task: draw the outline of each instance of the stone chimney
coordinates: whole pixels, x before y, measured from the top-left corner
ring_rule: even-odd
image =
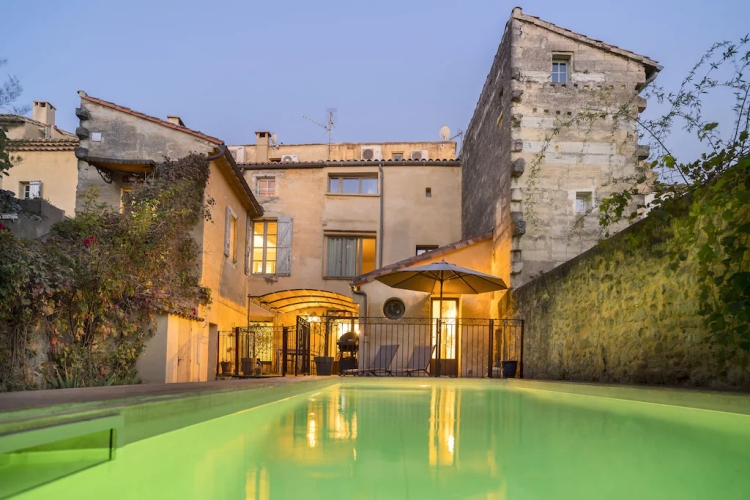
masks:
[[[45,132],[45,138],[54,139],[55,137],[55,132],[54,128],[55,124],[55,107],[46,101],[33,101],[33,119],[43,123],[46,125]]]
[[[255,161],[259,163],[267,163],[269,160],[269,145],[270,137],[271,133],[267,131],[256,131],[256,140],[255,157]]]
[[[177,125],[181,127],[185,127],[184,123],[179,116],[173,116],[167,116],[167,120],[171,123]]]

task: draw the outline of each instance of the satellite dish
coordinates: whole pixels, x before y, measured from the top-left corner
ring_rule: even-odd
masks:
[[[449,127],[445,125],[440,128],[440,129],[439,133],[441,141],[448,141],[450,137],[451,132]]]
[[[276,133],[272,133],[270,139],[271,144],[277,144],[278,138],[277,134]]]

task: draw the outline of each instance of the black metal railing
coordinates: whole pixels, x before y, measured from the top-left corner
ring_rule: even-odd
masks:
[[[282,336],[282,327],[278,327],[268,323],[251,323],[246,327],[237,327],[230,331],[223,331],[219,332],[217,356],[217,375],[224,376],[261,376],[277,373],[277,365],[281,362],[278,359],[276,346],[280,344]]]
[[[453,319],[407,318],[396,320],[384,318],[347,318],[335,317],[305,318],[299,317],[295,327],[282,328],[282,359],[286,360],[280,368],[280,375],[292,375],[364,374],[394,376],[445,376],[479,378],[499,378],[502,374],[501,368],[504,361],[516,362],[516,376],[522,376],[523,321],[512,319]],[[338,340],[348,337],[351,331],[359,337],[356,347]]]

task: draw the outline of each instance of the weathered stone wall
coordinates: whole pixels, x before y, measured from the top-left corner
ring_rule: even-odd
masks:
[[[740,367],[740,360],[722,361],[727,352],[707,341],[707,330],[699,313],[696,249],[687,249],[688,257],[675,272],[667,274],[664,269],[671,262],[664,250],[671,237],[657,222],[647,218],[570,261],[514,290],[500,306],[499,314],[526,320],[523,358],[525,378],[628,383],[639,383],[723,387],[750,387],[750,373]],[[672,228],[679,227],[684,221],[672,220]]]
[[[502,276],[505,269],[511,268],[510,285],[516,287],[572,258],[596,244],[601,235],[596,210],[583,215],[575,213],[576,192],[590,193],[594,208],[599,200],[622,187],[612,180],[634,175],[638,161],[637,133],[633,120],[612,118],[626,103],[634,118],[646,105],[638,93],[646,81],[647,65],[597,42],[526,15],[516,7],[508,23],[467,132],[461,156],[463,173],[462,236],[467,237],[494,228],[496,235],[494,259],[496,272]],[[569,69],[567,83],[551,83],[552,59],[557,56],[568,57]],[[631,53],[634,58],[648,59]]]
[[[622,106],[630,104],[634,117],[638,115],[637,94],[646,77],[644,65],[514,17],[513,22],[512,79],[514,90],[524,92],[518,101],[513,103],[513,140],[521,142],[512,155],[512,161],[522,160],[527,168],[523,174],[513,179],[511,194],[515,213],[526,221],[526,233],[514,243],[514,259],[523,263],[515,266],[512,284],[516,287],[591,248],[602,236],[596,209],[585,215],[575,214],[576,192],[591,192],[593,208],[603,198],[623,188],[611,180],[635,175],[637,165],[637,133],[634,120],[614,120],[612,116]],[[569,55],[569,76],[566,84],[549,81],[554,54]],[[578,122],[572,121],[577,117],[583,118]]]
[[[511,24],[509,20],[477,104],[471,121],[465,135],[461,153],[462,173],[462,238],[467,238],[492,230],[496,217],[496,212],[508,215],[511,211],[509,202],[511,170],[510,162],[511,134],[510,124],[511,102],[510,74],[511,66]]]
[[[86,149],[88,157],[103,158],[114,158],[122,160],[150,160],[161,162],[165,158],[179,159],[191,153],[211,154],[216,146],[201,139],[108,107],[83,99],[80,106],[89,112],[91,118],[81,121],[81,126],[88,130],[89,136],[80,140],[80,147]],[[81,159],[78,163],[78,182],[76,196],[76,210],[80,210],[85,200],[82,196],[93,186],[97,186],[99,193],[99,201],[119,209],[121,198],[122,188],[130,186],[123,182],[124,175],[119,172],[112,172],[112,183],[105,182],[94,167]],[[95,133],[101,134],[101,141],[92,141],[91,136]]]

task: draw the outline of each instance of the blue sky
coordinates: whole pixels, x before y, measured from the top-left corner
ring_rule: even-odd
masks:
[[[25,87],[21,105],[47,99],[58,108],[57,123],[63,129],[74,130],[78,123],[74,114],[79,90],[158,117],[178,113],[190,127],[218,137],[230,144],[254,142],[254,130],[272,130],[285,143],[325,141],[324,132],[302,118],[303,114],[324,122],[327,107],[338,108],[335,141],[401,141],[437,140],[440,125],[449,125],[454,132],[467,126],[514,3],[497,0],[413,0],[366,2],[353,0],[195,1],[191,0],[67,1],[3,1],[1,57],[9,61],[0,71],[18,76]],[[533,0],[521,4],[524,12],[658,60],[665,68],[656,82],[673,89],[705,49],[717,40],[738,38],[750,31],[750,2],[743,0],[688,1],[630,0],[626,2]]]

